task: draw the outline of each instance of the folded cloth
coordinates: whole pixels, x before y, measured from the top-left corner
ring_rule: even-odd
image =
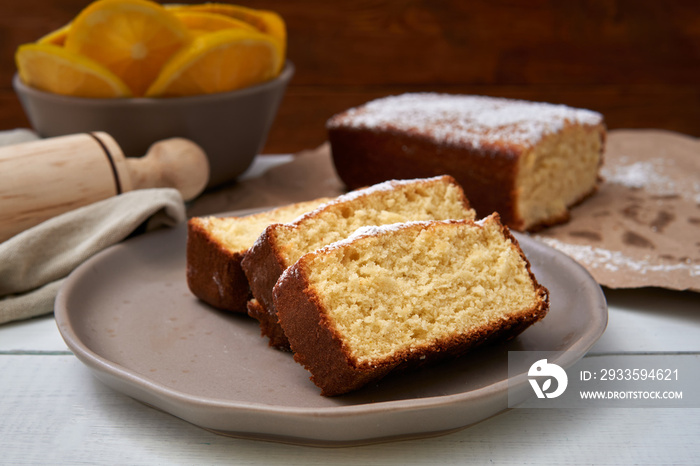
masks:
[[[0,324],[53,312],[54,299],[63,281],[71,271],[87,259],[102,250],[121,241],[136,232],[147,231],[163,226],[172,226],[186,219],[184,200],[176,189],[158,188],[132,191],[82,207],[53,218],[20,233],[0,244]]]

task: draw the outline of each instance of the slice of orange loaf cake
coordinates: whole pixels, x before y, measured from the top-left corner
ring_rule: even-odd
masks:
[[[334,163],[339,176],[350,189],[396,178],[412,178],[448,174],[461,183],[472,206],[480,218],[498,211],[504,223],[516,230],[530,230],[568,220],[570,207],[592,194],[596,189],[606,134],[602,115],[593,111],[552,104],[479,96],[426,93],[411,93],[378,99],[335,115],[326,123]]]
[[[501,223],[496,213],[478,222],[465,220],[414,222],[360,229],[348,238],[304,255],[281,276],[274,289],[274,299],[281,325],[290,342],[295,359],[311,372],[313,381],[327,397],[346,393],[378,379],[398,368],[404,369],[426,364],[448,357],[455,357],[484,342],[512,338],[546,315],[549,307],[548,290],[538,283],[517,241]]]
[[[263,230],[272,223],[289,222],[331,200],[323,198],[311,201],[303,202],[252,215],[220,217],[213,216],[195,217],[188,221],[188,228],[186,252],[186,272],[188,287],[193,294],[203,301],[219,309],[245,313],[247,309],[247,300],[251,297],[247,280],[241,266],[241,261],[245,253],[254,243]]]
[[[426,179],[402,180],[389,181],[345,194],[290,223],[269,225],[245,255],[242,264],[255,300],[249,308],[249,314],[260,321],[262,333],[269,337],[271,346],[286,349],[290,346],[279,324],[272,296],[272,290],[277,280],[285,270],[304,254],[347,237],[362,226],[388,224],[416,220],[473,219],[476,214],[470,207],[461,187],[451,176],[442,176]]]

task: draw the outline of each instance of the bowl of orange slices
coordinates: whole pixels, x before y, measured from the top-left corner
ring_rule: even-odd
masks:
[[[172,137],[185,137],[199,144],[207,154],[211,171],[209,187],[232,181],[246,170],[263,147],[295,67],[286,58],[286,30],[284,21],[276,12],[220,3],[162,5],[149,0],[97,0],[87,6],[70,23],[32,43],[19,45],[15,57],[18,71],[13,80],[13,85],[32,127],[42,138],[102,130],[113,136],[127,156],[143,156],[153,142]]]

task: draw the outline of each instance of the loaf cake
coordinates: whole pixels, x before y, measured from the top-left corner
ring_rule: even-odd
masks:
[[[500,222],[497,213],[478,222],[459,220],[413,222],[360,229],[348,238],[302,256],[293,266],[286,270],[274,288],[274,299],[281,325],[290,342],[295,359],[311,372],[312,380],[326,396],[340,395],[359,388],[396,370],[404,370],[445,358],[458,356],[480,344],[514,337],[547,314],[549,303],[547,290],[537,282],[517,241]]]
[[[269,339],[272,346],[282,349],[289,349],[289,343],[278,321],[272,294],[273,287],[283,272],[304,254],[346,237],[362,226],[386,224],[416,220],[473,219],[475,215],[460,186],[452,177],[442,176],[426,179],[404,180],[393,180],[345,194],[290,223],[284,224],[273,224],[267,227],[243,258],[242,266],[256,301],[249,306],[249,314],[261,321],[261,330]]]
[[[606,134],[602,115],[593,111],[558,105],[488,97],[429,93],[411,93],[378,99],[338,114],[328,120],[327,129],[336,171],[341,179],[350,189],[380,182],[387,179],[426,177],[441,174],[451,174],[463,187],[466,195],[480,218],[498,211],[502,221],[515,230],[528,231],[569,220],[569,208],[593,193],[596,189]]]
[[[188,287],[193,294],[203,301],[219,309],[243,313],[247,313],[247,302],[250,297],[250,292],[247,280],[241,266],[241,261],[245,253],[254,243],[265,227],[272,223],[290,221],[330,200],[330,197],[299,203],[252,215],[220,217],[215,216],[195,217],[189,220],[187,226],[188,230],[186,252],[186,274]]]

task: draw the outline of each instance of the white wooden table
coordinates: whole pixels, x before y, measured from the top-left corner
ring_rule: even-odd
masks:
[[[581,409],[512,409],[459,432],[432,438],[346,448],[316,448],[231,438],[214,434],[144,405],[103,385],[69,351],[60,336],[52,315],[0,326],[0,464],[114,464],[137,465],[177,464],[280,465],[374,464],[391,465],[443,464],[529,464],[538,465],[587,464],[700,464],[700,409],[649,408]],[[619,354],[652,352],[700,353],[700,294],[653,289],[636,290],[605,290],[610,312],[608,329],[589,353]]]
[[[458,432],[438,437],[367,446],[340,448],[305,447],[223,437],[206,431],[135,401],[103,385],[68,351],[57,330],[52,316],[0,326],[0,464],[254,464],[279,465],[352,464],[536,464],[700,464],[700,409],[651,408],[585,409],[513,409]],[[609,327],[590,353],[622,354],[652,351],[698,353],[700,331],[700,294],[659,290],[606,290],[610,310]]]

